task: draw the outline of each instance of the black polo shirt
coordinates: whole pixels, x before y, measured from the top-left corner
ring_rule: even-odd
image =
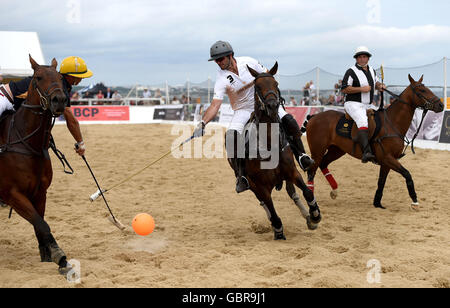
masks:
[[[16,82],[14,81],[13,81],[9,83],[10,89],[13,97],[14,103],[14,109],[18,111],[19,108],[25,100],[25,99],[20,98],[16,97],[27,92],[30,86],[33,77],[28,77]],[[68,103],[67,107],[70,107],[70,99],[71,95],[72,87],[67,81],[64,77],[64,74],[63,76],[63,90],[68,99]],[[43,91],[47,91],[47,89],[40,89]]]
[[[354,70],[349,68],[343,78],[341,91],[350,86],[355,87],[361,87],[360,81]],[[366,77],[371,88],[370,97],[370,102],[373,102],[374,95],[375,89],[375,82],[370,72],[370,66],[367,67],[367,71],[365,70],[356,63],[355,67],[362,72],[363,72]],[[350,101],[362,102],[362,93],[354,93],[352,94],[346,94],[345,102]],[[376,70],[375,75],[376,77]]]

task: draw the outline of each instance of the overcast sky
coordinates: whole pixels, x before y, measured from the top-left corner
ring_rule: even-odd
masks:
[[[373,52],[372,64],[376,66],[382,63],[392,67],[416,66],[438,61],[445,56],[450,57],[450,4],[448,0],[411,1],[397,0],[356,0],[334,1],[330,0],[302,1],[228,0],[224,1],[208,0],[173,1],[113,0],[104,1],[84,0],[23,0],[19,2],[1,0],[0,19],[0,30],[13,31],[32,31],[38,33],[47,63],[54,57],[60,62],[65,56],[76,55],[85,59],[95,76],[82,84],[101,81],[109,85],[156,84],[167,80],[172,84],[183,84],[188,78],[194,82],[205,81],[210,75],[214,80],[217,69],[216,64],[208,62],[210,46],[217,40],[227,40],[232,44],[237,56],[252,56],[260,61],[270,68],[276,60],[280,63],[280,73],[287,75],[302,73],[318,66],[328,71],[343,74],[348,67],[353,64],[352,57],[355,47],[366,44]]]

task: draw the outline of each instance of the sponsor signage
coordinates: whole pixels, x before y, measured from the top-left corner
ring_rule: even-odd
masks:
[[[159,107],[155,108],[154,113],[153,119],[156,120],[167,120],[171,121],[176,120],[182,120],[183,108],[181,105],[180,107],[174,108],[167,108]]]
[[[450,111],[445,111],[442,124],[441,133],[439,141],[441,143],[445,143],[450,144]]]
[[[74,115],[79,121],[129,121],[130,117],[129,106],[72,106],[71,108]]]

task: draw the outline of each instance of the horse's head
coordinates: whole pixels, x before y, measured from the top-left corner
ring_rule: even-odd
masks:
[[[281,97],[280,92],[278,88],[278,83],[273,76],[277,73],[278,67],[277,61],[272,68],[268,73],[259,73],[247,65],[247,67],[252,76],[255,77],[254,83],[255,91],[255,108],[259,108],[260,110],[264,111],[273,122],[277,122],[278,113],[278,109],[280,105]]]
[[[408,75],[411,89],[414,94],[413,104],[414,104],[416,108],[421,108],[425,110],[431,110],[437,113],[441,113],[444,109],[444,105],[438,97],[427,87],[423,83],[423,74],[419,81],[415,81],[410,75]]]
[[[40,105],[44,111],[49,109],[53,116],[60,116],[64,111],[68,103],[68,99],[63,90],[63,76],[56,71],[57,63],[56,59],[52,60],[51,66],[42,66],[35,62],[35,60],[30,56],[30,62],[34,73],[32,81],[28,92],[29,102],[30,105]]]

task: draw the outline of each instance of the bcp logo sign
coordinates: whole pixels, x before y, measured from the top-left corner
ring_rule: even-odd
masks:
[[[99,108],[95,107],[74,107],[73,110],[73,112],[76,118],[95,118],[96,115],[100,113]]]
[[[76,106],[71,108],[74,115],[79,121],[129,121],[130,117],[129,106],[84,106],[80,107]]]

